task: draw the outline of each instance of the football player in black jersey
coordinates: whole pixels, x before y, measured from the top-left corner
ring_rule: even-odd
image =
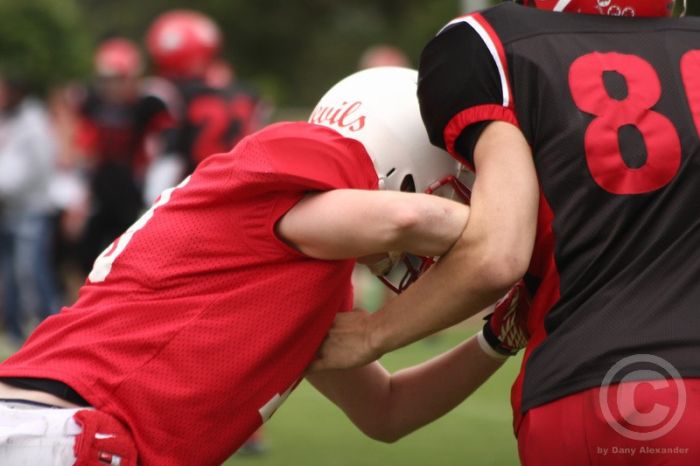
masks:
[[[187,10],[172,10],[162,14],[153,21],[148,30],[146,38],[146,46],[158,76],[170,81],[172,89],[162,93],[177,121],[176,128],[167,135],[164,150],[164,157],[155,164],[149,178],[146,197],[150,202],[164,189],[175,184],[209,155],[229,151],[240,139],[262,127],[267,111],[256,92],[233,77],[233,69],[218,57],[222,42],[222,35],[216,23],[209,17],[199,12]]]
[[[142,79],[142,58],[138,46],[126,38],[114,37],[101,43],[97,49],[94,57],[95,81],[80,94],[75,142],[78,150],[84,158],[89,180],[91,213],[86,225],[82,245],[81,262],[85,273],[89,272],[96,257],[108,245],[137,219],[143,209],[142,194],[143,180],[148,165],[155,155],[153,142],[174,123],[164,102],[150,91],[150,87]]]
[[[689,447],[700,422],[697,415],[700,337],[700,288],[694,284],[700,270],[700,237],[696,212],[700,200],[700,19],[670,17],[674,4],[668,0],[528,0],[531,8],[509,3],[452,20],[426,47],[421,58],[419,88],[422,116],[432,141],[476,170],[471,217],[463,237],[439,264],[415,284],[410,301],[403,296],[364,322],[339,321],[341,328],[371,328],[353,333],[364,349],[339,365],[378,355],[434,328],[444,315],[467,316],[480,295],[522,272],[533,298],[528,326],[532,336],[512,395],[521,457],[525,465],[652,464],[699,464],[700,456]],[[326,358],[342,344],[330,340]],[[484,269],[478,278],[471,271]]]

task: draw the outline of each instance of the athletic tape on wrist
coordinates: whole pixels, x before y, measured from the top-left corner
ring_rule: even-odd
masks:
[[[476,335],[478,343],[483,352],[494,359],[499,360],[504,360],[510,356],[496,351],[491,346],[487,341],[483,334],[483,330],[480,330]]]

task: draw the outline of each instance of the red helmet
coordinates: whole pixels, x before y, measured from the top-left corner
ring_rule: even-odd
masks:
[[[95,70],[98,76],[109,77],[136,77],[142,72],[142,61],[141,54],[137,46],[132,42],[126,39],[120,38],[114,38],[105,41],[98,47],[94,59]]]
[[[674,0],[522,0],[521,3],[527,6],[533,6],[542,10],[573,12],[577,13],[619,16],[657,17],[672,16],[673,10]]]
[[[186,10],[174,10],[163,14],[156,18],[148,30],[146,41],[147,48],[160,74],[171,77],[199,77],[203,76],[208,66],[216,56],[221,44],[221,35],[218,27],[210,18],[198,12]]]

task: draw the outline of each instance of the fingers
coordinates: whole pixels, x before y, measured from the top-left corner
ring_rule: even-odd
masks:
[[[346,369],[363,365],[372,360],[372,355],[368,350],[366,343],[367,324],[366,320],[369,314],[365,309],[356,308],[351,311],[337,314],[333,323],[325,339],[317,351],[317,358],[311,362],[307,369],[309,373],[328,370]]]

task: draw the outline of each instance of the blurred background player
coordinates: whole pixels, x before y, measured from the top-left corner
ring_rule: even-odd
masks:
[[[362,53],[358,62],[358,69],[364,69],[385,66],[411,67],[411,63],[406,53],[399,48],[389,44],[376,44],[369,47]]]
[[[115,37],[106,40],[99,45],[94,57],[95,81],[88,89],[79,108],[79,120],[76,132],[76,147],[83,155],[90,193],[90,212],[81,246],[83,256],[82,263],[87,274],[99,253],[137,219],[143,208],[143,187],[145,172],[159,147],[157,141],[165,129],[172,126],[172,119],[163,101],[150,93],[141,80],[143,65],[140,49],[132,42],[124,38]]]
[[[199,12],[187,10],[174,10],[162,14],[154,20],[147,31],[146,46],[157,75],[170,81],[176,89],[164,97],[177,121],[176,127],[167,134],[163,157],[159,160],[150,174],[146,197],[149,202],[155,199],[162,189],[173,186],[188,174],[207,157],[216,153],[227,152],[245,136],[262,127],[267,115],[266,109],[255,92],[237,78],[232,65],[218,56],[223,40],[217,24],[209,17]]]
[[[213,20],[200,12],[185,10],[176,10],[164,13],[153,21],[147,33],[146,42],[157,75],[170,81],[178,90],[171,94],[170,104],[177,120],[177,127],[167,133],[164,152],[151,171],[145,199],[152,202],[162,190],[177,183],[207,157],[217,153],[228,152],[240,139],[261,128],[268,114],[256,93],[237,79],[233,66],[218,55],[223,41],[219,28]],[[266,451],[262,426],[241,448],[241,454],[259,455]]]
[[[24,340],[25,334],[23,329],[29,310],[33,310],[35,317],[41,320],[49,316],[59,305],[53,266],[53,255],[54,207],[50,197],[49,187],[54,171],[56,156],[56,143],[47,111],[43,102],[32,94],[29,81],[23,76],[12,76],[10,69],[0,73],[0,255],[4,290],[3,303],[5,329],[12,343],[16,345]]]

